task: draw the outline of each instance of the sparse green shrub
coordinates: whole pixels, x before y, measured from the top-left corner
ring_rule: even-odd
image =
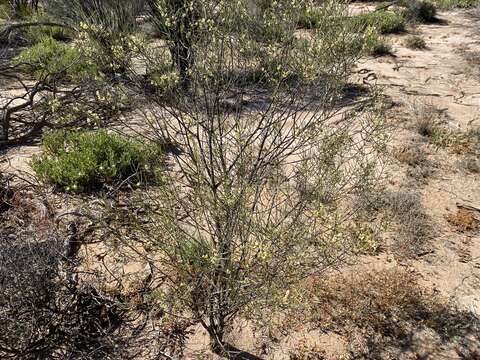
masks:
[[[403,16],[395,12],[389,11],[377,11],[375,12],[364,13],[354,16],[352,19],[355,25],[359,28],[363,28],[372,27],[376,29],[379,33],[384,34],[399,33],[405,31],[406,22]]]
[[[23,51],[14,59],[14,63],[21,65],[24,70],[34,75],[38,78],[44,78],[55,77],[56,79],[79,80],[87,77],[91,77],[97,75],[97,69],[95,64],[87,61],[82,55],[81,51],[73,45],[65,44],[48,37],[44,37],[41,41],[30,48]]]
[[[410,36],[406,38],[405,43],[405,44],[408,48],[417,50],[426,49],[426,43],[424,39],[422,37],[418,36]]]
[[[350,226],[349,230],[354,241],[353,248],[353,252],[356,254],[368,254],[372,255],[376,254],[380,251],[381,247],[381,239],[377,229],[370,224],[364,224],[356,222]]]
[[[422,0],[416,0],[412,1],[408,0],[400,3],[402,5],[406,8],[403,13],[404,17],[409,21],[426,23],[433,22],[436,18],[436,5],[428,1]]]
[[[148,86],[151,86],[154,91],[160,94],[164,95],[168,95],[172,93],[176,89],[177,89],[180,84],[180,78],[174,68],[164,68],[164,71],[156,71],[149,74],[147,79],[149,82]]]
[[[72,103],[71,99],[60,99],[54,96],[46,96],[43,104],[43,108],[49,115],[55,123],[65,128],[92,127],[96,128],[102,127],[118,118],[118,116],[131,107],[132,103],[124,86],[120,85],[109,85],[106,83],[97,82],[91,87],[91,91],[86,92]]]
[[[43,139],[44,154],[33,158],[32,165],[33,169],[42,181],[56,185],[67,191],[79,192],[87,191],[105,184],[110,184],[127,179],[133,182],[139,182],[154,175],[159,167],[159,150],[154,146],[146,146],[115,134],[109,134],[104,131],[91,131],[77,132],[55,131],[45,135]]]

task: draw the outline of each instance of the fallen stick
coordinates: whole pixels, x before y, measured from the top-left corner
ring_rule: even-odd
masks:
[[[480,212],[480,206],[474,206],[457,202],[456,205],[458,208],[467,210],[471,211],[475,211]]]

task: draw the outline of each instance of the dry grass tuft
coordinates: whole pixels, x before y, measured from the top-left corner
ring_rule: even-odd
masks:
[[[397,147],[393,149],[392,154],[393,157],[400,162],[406,164],[410,166],[421,166],[426,164],[427,160],[426,154],[420,146],[413,145],[415,146],[407,146]]]
[[[410,49],[417,50],[423,50],[427,48],[426,42],[425,41],[422,37],[413,35],[415,36],[410,36],[406,38],[405,42],[405,46]]]
[[[460,209],[455,213],[446,215],[446,218],[450,225],[452,225],[457,231],[462,232],[468,232],[475,231],[480,229],[480,221],[475,215],[472,211],[469,211],[464,209]]]
[[[458,339],[465,339],[457,348],[471,355],[480,339],[480,321],[471,314],[458,311],[441,298],[432,290],[420,285],[418,277],[410,271],[400,268],[392,268],[379,271],[358,271],[351,274],[334,276],[327,279],[317,278],[309,280],[304,286],[311,302],[310,313],[304,315],[319,329],[325,331],[333,331],[346,337],[351,346],[351,353],[361,359],[377,359],[394,358],[407,349],[415,354],[417,344],[412,335],[423,330],[428,330],[433,333],[438,345],[455,344]]]
[[[294,350],[290,351],[289,356],[289,360],[327,360],[326,353],[323,349],[321,349],[319,345],[309,343],[307,339],[301,339],[296,345]]]
[[[480,173],[480,159],[478,156],[472,155],[466,155],[457,163],[459,168],[466,171],[471,173],[478,174]]]
[[[408,145],[400,147],[395,147],[391,153],[394,158],[401,163],[408,165],[407,174],[412,178],[423,182],[432,175],[434,169],[425,152],[424,148],[418,145]]]

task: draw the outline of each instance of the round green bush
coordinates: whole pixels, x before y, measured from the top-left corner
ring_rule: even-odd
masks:
[[[41,181],[55,185],[64,190],[74,192],[82,192],[101,187],[106,184],[114,184],[126,180],[132,183],[137,183],[156,176],[159,168],[161,158],[159,148],[155,146],[148,146],[115,134],[110,134],[104,131],[83,131],[77,132],[55,131],[45,135],[43,139],[44,154],[33,158],[32,167]]]

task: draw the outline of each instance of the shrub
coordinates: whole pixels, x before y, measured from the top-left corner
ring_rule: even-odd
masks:
[[[40,42],[31,47],[21,52],[14,60],[14,64],[21,65],[24,70],[33,74],[38,78],[53,77],[62,77],[68,80],[79,80],[87,77],[94,76],[97,72],[96,66],[92,63],[86,61],[79,50],[74,45],[65,44],[48,37],[44,37]]]
[[[433,172],[433,168],[430,163],[425,153],[424,149],[417,145],[412,146],[406,146],[399,148],[394,149],[393,154],[392,154],[395,159],[402,163],[409,165],[407,171],[407,175],[417,180],[424,180],[430,176]]]
[[[406,146],[394,149],[393,154],[394,158],[398,160],[399,162],[404,163],[410,166],[419,166],[423,165],[427,162],[427,158],[423,149],[418,146]]]
[[[425,22],[423,23],[433,22],[436,18],[436,6],[432,3],[428,1],[421,0],[419,1],[415,0],[413,1],[404,1],[403,4],[406,8],[403,13],[404,17],[410,21],[419,22]]]
[[[379,37],[377,37],[368,41],[366,45],[366,49],[368,54],[374,56],[383,56],[392,54],[392,48],[390,44],[384,39]]]
[[[430,217],[426,212],[417,193],[410,191],[401,190],[395,191],[389,190],[370,194],[366,193],[361,196],[357,200],[363,208],[362,213],[367,219],[371,218],[372,214],[380,213],[387,222],[392,224],[395,230],[391,250],[396,254],[402,257],[413,257],[423,253],[428,250],[429,240],[436,234]]]
[[[0,2],[0,21],[2,21],[11,17],[11,7],[7,4],[2,2],[1,4]]]
[[[397,13],[389,11],[374,11],[376,12],[364,13],[360,14],[353,17],[354,24],[360,28],[366,28],[370,26],[376,29],[379,33],[384,34],[399,33],[404,31],[406,23],[404,17]]]
[[[426,43],[424,39],[422,37],[418,36],[408,36],[410,37],[406,38],[405,43],[406,46],[411,49],[426,49]]]
[[[55,131],[45,135],[43,140],[44,154],[33,159],[32,167],[41,180],[58,186],[68,191],[81,192],[106,184],[111,184],[117,181],[127,180],[139,182],[149,176],[154,175],[157,169],[159,151],[154,147],[148,147],[136,142],[131,141],[121,136],[107,133],[103,131],[68,132],[62,131]]]
[[[467,154],[471,153],[474,154],[480,150],[480,140],[475,130],[471,130],[466,132],[463,132],[458,129],[442,126],[439,123],[433,130],[429,137],[429,141],[436,146],[449,149],[452,152],[456,154]]]
[[[436,106],[424,103],[418,102],[413,102],[411,103],[406,103],[406,104],[414,118],[417,133],[421,135],[421,136],[430,137],[432,136],[442,116],[442,110],[438,109]]]
[[[306,29],[313,29],[318,27],[323,18],[322,14],[320,9],[314,6],[306,6],[304,10],[302,11],[300,15],[297,23],[298,27]]]
[[[395,248],[393,250],[400,255],[408,257],[418,255],[426,250],[427,241],[434,235],[434,230],[432,226],[430,217],[427,215],[418,195],[416,193],[408,191],[392,191],[385,194],[382,205],[387,215],[395,224],[398,229],[394,243]]]

